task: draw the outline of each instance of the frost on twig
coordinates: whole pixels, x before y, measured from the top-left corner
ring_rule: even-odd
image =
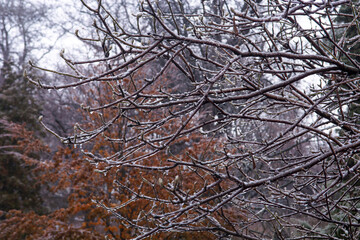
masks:
[[[332,229],[346,229],[348,236],[359,236],[358,192],[360,131],[358,117],[359,85],[357,57],[347,45],[347,40],[355,41],[354,36],[347,38],[347,30],[356,26],[355,21],[338,22],[339,8],[349,1],[306,2],[302,1],[249,1],[235,5],[226,1],[219,1],[221,5],[213,5],[207,0],[197,7],[174,1],[156,2],[147,0],[140,4],[134,29],[128,29],[98,2],[98,8],[87,7],[97,18],[95,28],[99,37],[97,41],[105,56],[83,61],[71,61],[64,58],[72,72],[62,74],[72,79],[70,83],[54,86],[37,83],[42,88],[67,88],[87,86],[93,97],[82,107],[87,124],[79,124],[73,136],[62,138],[42,124],[49,131],[66,143],[95,145],[93,153],[84,151],[90,162],[104,162],[108,171],[115,169],[114,189],[120,197],[108,204],[98,203],[111,212],[118,223],[133,229],[133,239],[139,239],[173,232],[178,234],[201,233],[208,237],[226,238],[232,236],[246,239],[303,238],[331,238],[337,236],[337,230],[329,230],[325,225]],[[130,216],[122,211],[131,205],[136,211]],[[300,221],[319,227],[306,228]],[[107,147],[96,147],[99,141]]]

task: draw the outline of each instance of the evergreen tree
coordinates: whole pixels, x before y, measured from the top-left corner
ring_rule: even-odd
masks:
[[[338,58],[343,62],[354,65],[358,67],[360,64],[360,27],[357,21],[354,21],[354,16],[358,15],[360,4],[359,0],[355,0],[347,4],[342,5],[339,11],[338,17],[335,18],[335,22],[343,24],[343,28],[341,28],[335,33],[338,35],[337,37],[342,45],[338,46],[343,49],[342,51],[338,49],[333,53],[336,53]],[[346,104],[348,109],[343,110],[342,113],[346,119],[354,124],[360,124],[360,100],[353,97],[355,93],[351,89],[357,89],[355,85],[359,85],[359,80],[355,80],[352,84],[347,83],[342,85],[339,87],[341,94],[346,94],[349,100]],[[330,79],[330,83],[331,85],[333,80],[338,81],[337,79]],[[359,76],[357,74],[351,77],[355,78]],[[339,133],[343,135],[343,132]]]
[[[34,93],[34,88],[27,80],[23,78],[22,74],[15,72],[10,64],[3,65],[2,71],[5,82],[0,90],[0,117],[12,122],[21,124],[26,123],[28,129],[39,129],[37,122],[37,117],[40,112],[40,107],[35,104]]]
[[[345,39],[342,42],[343,46],[343,50],[353,59],[360,63],[360,43],[359,39],[360,31],[360,27],[356,21],[353,22],[355,14],[356,16],[360,4],[358,0],[353,0],[349,4],[345,4],[341,6],[338,17],[335,18],[335,21],[339,23],[345,23],[346,27],[341,29],[338,33],[340,35],[337,37]],[[343,61],[350,64],[349,58],[345,56],[343,52],[339,52],[340,55]]]
[[[339,10],[339,14],[335,19],[336,24],[342,24],[343,28],[338,29],[335,33],[335,37],[339,40],[341,50],[334,46],[333,47],[335,56],[345,63],[352,65],[360,65],[360,27],[356,21],[354,21],[354,16],[358,15],[359,1],[355,0],[341,6]],[[323,231],[324,232],[340,239],[355,239],[354,236],[359,235],[360,229],[351,227],[352,222],[348,220],[350,215],[356,216],[358,215],[359,201],[354,202],[348,201],[346,199],[353,199],[359,197],[359,188],[360,184],[359,179],[356,175],[352,173],[342,180],[337,186],[343,189],[335,197],[341,196],[342,202],[338,205],[342,207],[333,207],[330,215],[337,221],[348,221],[349,226],[345,228],[337,224],[331,223],[326,226]],[[356,80],[352,82],[339,85],[337,94],[346,96],[348,101],[342,104],[347,106],[338,110],[343,121],[350,122],[355,126],[360,124],[360,100],[356,98],[356,94],[353,90],[359,85],[358,74],[354,75],[348,76]],[[347,159],[346,166],[351,169],[355,164],[355,159],[359,159],[358,153],[354,152]],[[340,137],[346,139],[350,133],[343,130],[338,130]],[[334,76],[332,76],[328,85],[337,84],[342,79],[338,79]]]
[[[32,57],[35,50],[39,54],[47,50],[41,43],[42,30],[46,25],[48,8],[43,4],[17,0],[2,0],[0,3],[0,22],[1,26],[0,41],[0,159],[0,210],[7,211],[11,209],[28,210],[33,210],[39,212],[41,208],[40,193],[39,194],[40,186],[36,184],[33,171],[34,169],[29,160],[40,157],[35,153],[37,149],[40,145],[37,139],[32,137],[29,130],[34,131],[38,134],[40,129],[37,121],[40,111],[39,105],[34,104],[34,88],[23,78],[23,71],[31,55]],[[36,142],[39,146],[34,146]]]
[[[339,58],[344,62],[350,64],[355,64],[360,65],[360,27],[357,21],[354,21],[354,16],[358,14],[357,12],[360,6],[360,2],[357,0],[349,2],[351,4],[342,5],[339,11],[339,15],[335,20],[336,22],[344,24],[344,28],[342,28],[336,33],[339,35],[338,38],[341,39],[342,47],[343,51],[338,51]],[[358,105],[360,101],[355,101],[349,106],[348,117],[353,118],[355,115],[360,114],[360,109]],[[360,123],[358,119],[355,123]],[[349,58],[349,57],[351,57],[352,63]],[[347,89],[349,87],[343,86]]]
[[[37,184],[32,171],[34,168],[23,159],[28,158],[35,158],[39,157],[31,150],[28,150],[35,140],[28,141],[31,133],[24,128],[33,130],[37,128],[36,124],[36,116],[38,116],[40,110],[39,106],[35,105],[32,95],[33,89],[20,74],[13,71],[10,64],[6,64],[1,71],[5,80],[0,92],[0,147],[0,185],[0,210],[7,211],[11,209],[32,210],[39,212],[41,210],[40,185]]]

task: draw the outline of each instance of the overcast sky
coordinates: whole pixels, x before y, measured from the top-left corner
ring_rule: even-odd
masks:
[[[79,56],[83,54],[85,50],[84,45],[74,34],[75,30],[77,29],[82,32],[88,31],[85,27],[76,22],[71,19],[73,17],[77,17],[81,16],[81,2],[77,0],[48,1],[43,1],[33,0],[31,1],[38,2],[43,2],[50,3],[54,7],[51,11],[50,19],[55,23],[53,28],[48,29],[45,33],[46,37],[42,40],[45,45],[49,45],[53,46],[52,51],[45,56],[38,64],[54,67],[60,63],[64,63],[59,54],[62,49],[64,49],[66,55],[70,55]],[[64,29],[68,30],[68,32],[64,33]],[[85,20],[83,23],[86,24]]]

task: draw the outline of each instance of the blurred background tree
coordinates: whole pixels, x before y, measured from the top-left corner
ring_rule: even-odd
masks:
[[[42,23],[47,17],[46,12],[47,8],[41,5],[34,4],[29,1],[19,1],[15,0],[7,1],[2,0],[0,3],[0,27],[1,31],[0,46],[0,117],[1,123],[0,133],[1,137],[0,166],[1,171],[0,180],[0,188],[1,200],[0,210],[7,211],[11,209],[16,209],[28,211],[33,210],[37,212],[43,212],[42,203],[40,193],[40,185],[36,182],[35,177],[34,167],[25,161],[24,156],[35,158],[40,158],[37,151],[42,147],[28,151],[25,146],[20,147],[21,143],[25,139],[30,139],[31,133],[26,131],[35,131],[38,137],[41,131],[37,119],[40,114],[41,109],[35,99],[35,88],[29,84],[23,76],[23,72],[27,62],[32,54],[41,49],[44,50],[41,46],[37,45],[37,41],[42,37],[40,30]],[[23,128],[21,133],[19,128]],[[35,137],[31,139],[37,141]]]

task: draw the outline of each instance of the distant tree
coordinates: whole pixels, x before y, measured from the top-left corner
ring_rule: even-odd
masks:
[[[37,173],[32,171],[36,161],[34,159],[40,150],[46,149],[40,144],[38,140],[27,135],[31,134],[21,125],[10,123],[4,120],[0,120],[0,141],[1,145],[0,158],[0,193],[1,197],[0,202],[0,211],[7,211],[13,209],[17,209],[26,211],[33,210],[39,213],[43,212],[41,198],[39,193],[40,185],[34,178]]]
[[[23,77],[23,73],[17,73],[13,68],[11,64],[6,64],[2,69],[3,76],[4,78],[4,82],[0,90],[0,118],[13,122],[20,124],[26,122],[28,129],[39,130],[38,117],[40,113],[41,109],[35,99],[35,90],[34,86],[28,83]]]
[[[356,24],[355,24],[353,16],[359,13],[359,9],[360,5],[359,1],[352,1],[349,5],[342,5],[339,11],[339,17],[335,18],[335,22],[346,25],[347,26],[339,29],[334,33],[337,37],[339,39],[339,43],[342,49],[346,50],[344,51],[336,50],[337,57],[343,60],[344,62],[349,63],[352,61],[356,62],[356,64],[360,64],[360,40],[359,36],[360,32],[360,27]],[[353,102],[349,105],[349,109],[346,109],[342,114],[346,111],[347,118],[355,119],[356,123],[360,125],[359,113],[360,115],[360,110],[359,106],[360,102],[359,100]],[[343,94],[347,94],[349,95],[353,94],[348,86],[350,83],[341,86],[340,90],[344,89]],[[332,81],[337,81],[337,77],[333,77]],[[357,80],[354,84],[358,85],[359,81]]]
[[[45,9],[41,9],[27,1],[20,1],[12,0],[10,1],[0,1],[0,27],[1,31],[0,44],[0,152],[0,211],[5,211],[0,217],[4,217],[5,213],[13,209],[24,211],[34,211],[37,213],[44,213],[45,209],[42,206],[42,201],[40,192],[41,188],[40,184],[36,179],[37,174],[35,160],[39,160],[43,150],[45,152],[46,148],[42,144],[38,137],[43,133],[40,128],[38,121],[41,109],[35,99],[36,89],[23,76],[23,71],[29,58],[34,51],[39,49],[35,42],[39,39],[40,33],[41,19],[45,18]]]
[[[357,155],[360,149],[358,116],[347,118],[342,114],[359,99],[358,76],[360,67],[356,59],[343,44],[351,40],[345,34],[340,40],[334,30],[347,29],[356,25],[358,11],[353,11],[348,17],[354,20],[343,23],[336,22],[340,7],[351,2],[346,0],[317,2],[291,1],[247,1],[241,7],[230,1],[202,1],[199,12],[173,11],[175,4],[184,9],[181,1],[161,3],[148,0],[141,2],[133,23],[138,29],[127,30],[100,1],[83,3],[96,19],[93,24],[98,37],[77,31],[79,38],[100,45],[105,57],[78,61],[62,55],[72,72],[64,73],[70,80],[62,84],[49,84],[29,78],[30,82],[45,89],[97,88],[110,89],[110,93],[93,92],[95,101],[89,102],[79,96],[82,103],[83,115],[90,115],[84,123],[75,123],[72,135],[60,136],[55,129],[48,128],[44,119],[43,126],[66,144],[82,149],[89,168],[91,163],[104,177],[83,178],[84,167],[71,168],[71,176],[75,179],[84,179],[84,185],[75,190],[74,203],[81,205],[82,193],[106,210],[106,219],[110,219],[121,229],[132,229],[123,238],[143,239],[152,236],[180,238],[180,234],[203,233],[209,238],[274,239],[337,239],[339,231],[324,231],[324,225],[341,229],[352,239],[358,239],[360,226],[358,209],[359,201],[355,194],[343,194],[358,191],[360,161]],[[100,183],[101,187],[89,186],[90,181]],[[186,27],[186,34],[176,28]],[[111,237],[120,238],[118,232]],[[94,211],[93,204],[87,211]]]
[[[40,44],[41,37],[43,37],[43,33],[41,30],[46,28],[47,16],[49,9],[48,5],[41,4],[26,0],[0,0],[0,10],[1,14],[0,23],[1,32],[0,45],[0,58],[2,65],[1,67],[12,63],[16,67],[15,71],[22,72],[30,57],[34,57],[34,50],[39,52],[38,58],[49,50]]]
[[[18,209],[27,210],[31,209],[39,211],[41,207],[41,202],[39,193],[40,187],[35,180],[31,165],[27,165],[22,156],[30,154],[33,158],[32,151],[27,151],[24,145],[21,150],[20,144],[23,139],[27,139],[27,134],[25,129],[39,129],[39,125],[37,119],[37,115],[41,112],[31,95],[31,89],[35,89],[30,85],[22,77],[13,72],[10,66],[5,65],[2,70],[5,81],[0,91],[0,119],[1,123],[0,130],[0,137],[1,146],[0,157],[0,166],[1,172],[0,181],[1,185],[0,189],[1,195],[0,206],[0,210],[6,211],[12,209]],[[28,144],[33,144],[29,139]],[[19,129],[20,124],[24,125]]]
[[[331,223],[323,226],[324,230],[323,231],[339,239],[355,239],[360,235],[359,230],[352,229],[350,215],[357,216],[357,210],[360,206],[358,201],[347,201],[347,199],[355,199],[360,193],[360,183],[356,173],[350,172],[348,176],[342,179],[342,189],[337,193],[344,200],[339,202],[338,206],[334,207],[330,209],[332,217],[338,221],[347,222],[348,225],[340,225],[335,223]],[[334,29],[332,33],[337,41],[340,48],[336,48],[333,44],[327,44],[333,48],[337,58],[350,65],[353,60],[354,63],[359,64],[360,57],[360,47],[358,35],[360,31],[358,24],[355,24],[356,19],[354,16],[358,15],[360,6],[358,1],[351,1],[349,4],[343,5],[339,8],[339,12],[337,16],[334,20],[335,23],[343,26],[342,28]],[[360,120],[359,116],[360,112],[360,101],[355,97],[356,93],[351,91],[354,86],[358,87],[360,83],[358,79],[359,74],[357,73],[350,77],[354,80],[354,81],[341,83],[336,75],[333,75],[329,80],[329,85],[334,84],[335,81],[339,86],[336,90],[336,95],[341,96],[345,99],[350,99],[354,97],[356,98],[348,102],[345,107],[340,107],[336,109],[341,120],[349,121],[357,125],[360,124]],[[352,168],[357,163],[352,159],[359,159],[359,155],[357,151],[353,156],[354,157],[346,162],[347,168]],[[337,129],[337,133],[346,138],[347,133],[341,129]]]

